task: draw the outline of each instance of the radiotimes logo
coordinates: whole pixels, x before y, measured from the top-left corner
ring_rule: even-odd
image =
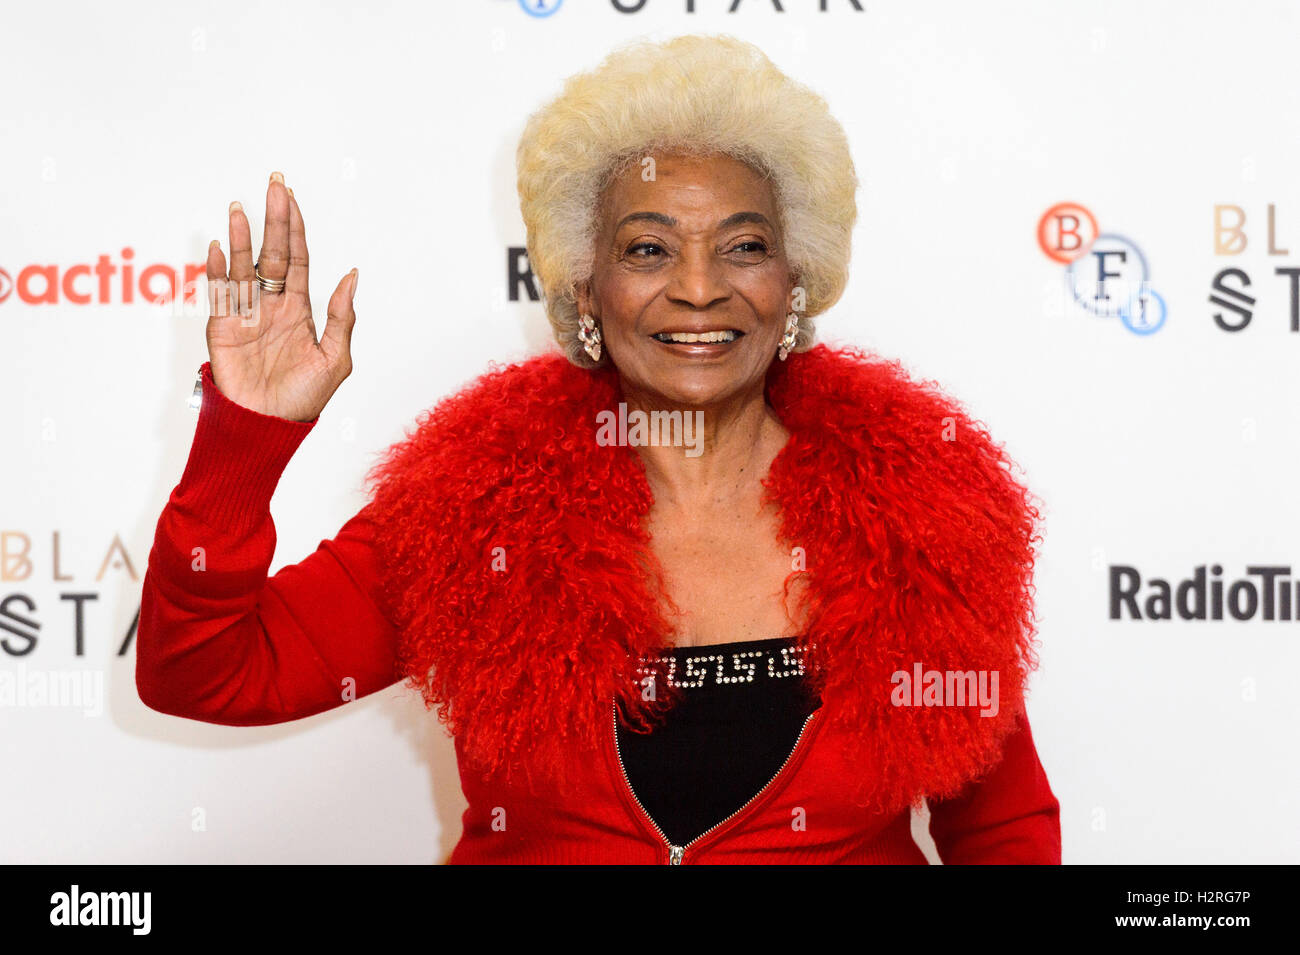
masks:
[[[206,284],[204,263],[188,263],[177,268],[165,263],[135,263],[135,250],[128,246],[121,249],[116,257],[110,254],[100,254],[92,261],[70,264],[34,263],[12,270],[0,266],[0,304],[23,304],[33,306],[136,304],[164,306],[174,304],[197,305],[203,301],[200,282]]]
[[[1185,621],[1222,621],[1229,618],[1238,621],[1300,621],[1300,581],[1293,578],[1291,565],[1273,564],[1246,565],[1244,577],[1224,581],[1224,567],[1216,562],[1208,567],[1204,564],[1193,567],[1191,576],[1175,582],[1159,576],[1144,578],[1138,568],[1130,565],[1109,565],[1109,620],[1166,621],[1178,618]]]
[[[1163,298],[1151,288],[1149,263],[1135,241],[1117,232],[1100,230],[1097,219],[1087,207],[1073,202],[1060,202],[1048,209],[1038,221],[1037,238],[1040,249],[1053,262],[1064,267],[1063,279],[1069,299],[1097,317],[1118,320],[1128,331],[1141,336],[1151,335],[1163,327],[1167,318],[1167,307]]]

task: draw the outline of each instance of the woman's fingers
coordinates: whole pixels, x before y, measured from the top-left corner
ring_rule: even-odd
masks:
[[[230,290],[230,299],[232,307],[238,307],[241,314],[251,309],[251,284],[254,277],[254,270],[251,249],[251,238],[249,222],[241,204],[237,201],[231,203],[229,213],[229,236],[231,255],[229,271],[229,279],[233,284]]]
[[[262,245],[256,263],[257,270],[264,278],[279,281],[287,279],[289,260],[289,198],[281,174],[277,172],[271,174],[266,197],[266,212]],[[278,294],[260,290],[262,295]]]
[[[288,194],[288,242],[289,256],[286,293],[300,295],[304,303],[309,303],[309,291],[308,272],[309,260],[304,224],[300,209],[293,194]]]
[[[228,291],[226,264],[219,240],[213,239],[209,246],[206,264],[206,273],[210,310],[209,317],[224,317],[233,313]]]
[[[355,268],[341,279],[328,304],[326,325],[319,345],[333,365],[340,369],[344,377],[351,372],[350,344],[353,327],[355,322],[354,297],[359,275],[359,270]]]

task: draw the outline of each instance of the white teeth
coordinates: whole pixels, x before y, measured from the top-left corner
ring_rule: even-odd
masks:
[[[662,333],[658,336],[661,340],[665,340],[677,343],[721,343],[733,341],[738,336],[734,330],[721,330],[702,333],[684,333],[680,332]]]

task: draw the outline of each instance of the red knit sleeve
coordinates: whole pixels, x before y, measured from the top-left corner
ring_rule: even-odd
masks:
[[[946,864],[1061,864],[1061,844],[1058,801],[1051,789],[1035,749],[1027,718],[1022,708],[1017,718],[1017,727],[1007,738],[999,764],[979,782],[973,783],[952,799],[930,803],[930,831],[941,859]]]
[[[188,463],[159,518],[144,580],[136,649],[136,687],[143,702],[159,712],[220,724],[251,725],[285,722],[314,714],[394,684],[397,634],[378,603],[378,579],[367,505],[305,559],[267,576],[277,542],[269,502],[285,466],[316,422],[296,422],[255,412],[230,401],[217,389],[206,361],[201,368],[203,398]]]

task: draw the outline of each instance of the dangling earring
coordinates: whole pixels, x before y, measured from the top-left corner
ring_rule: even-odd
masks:
[[[582,314],[579,318],[578,334],[585,351],[591,358],[593,362],[599,362],[601,353],[601,333],[594,319],[590,315]]]
[[[785,361],[797,342],[798,326],[798,315],[792,311],[788,316],[784,335],[780,342],[778,353],[779,360]]]

